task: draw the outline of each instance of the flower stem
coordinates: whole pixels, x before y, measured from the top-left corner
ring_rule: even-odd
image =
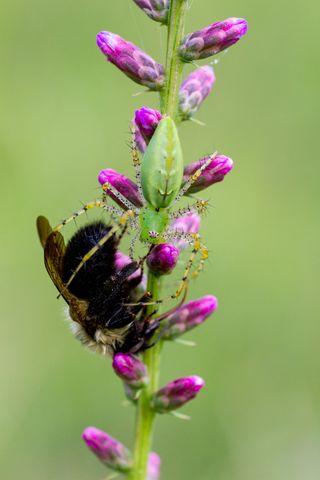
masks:
[[[177,120],[177,110],[180,82],[181,84],[181,76],[183,67],[183,63],[179,56],[178,51],[184,32],[185,17],[187,9],[187,0],[171,0],[169,15],[167,42],[166,63],[166,83],[163,91],[161,95],[161,110],[163,114],[165,113],[175,120]]]
[[[160,364],[160,357],[163,343],[160,339],[153,347],[145,351],[144,356],[144,362],[148,370],[150,380],[148,386],[142,390],[137,407],[136,428],[133,466],[128,475],[128,480],[146,480],[149,454],[151,450],[155,413],[150,406],[150,401],[153,394],[158,389],[158,385]],[[178,50],[184,31],[185,14],[187,9],[187,0],[171,0],[169,15],[166,60],[166,83],[165,87],[161,93],[161,112],[168,115],[177,121],[177,111],[179,90],[183,65],[178,54]],[[148,284],[147,289],[150,293],[154,301],[160,299],[161,291],[161,278],[154,275],[149,270],[148,277]],[[145,315],[150,316],[154,311],[154,306],[149,306]]]
[[[160,357],[162,345],[162,341],[160,340],[151,348],[145,351],[144,356],[144,362],[147,367],[149,375],[149,383],[142,391],[139,399],[137,409],[135,446],[134,457],[134,465],[128,476],[129,480],[145,480],[147,473],[148,459],[151,448],[153,429],[153,424],[155,413],[150,406],[151,395],[157,390],[158,384]],[[154,300],[158,299],[160,295],[161,285],[161,277],[156,277],[149,271],[148,278],[148,283],[147,290],[151,293]],[[149,306],[146,313],[147,316],[152,314],[154,310],[154,306]]]

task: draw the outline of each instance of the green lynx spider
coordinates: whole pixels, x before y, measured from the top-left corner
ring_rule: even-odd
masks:
[[[93,208],[102,208],[110,214],[115,223],[114,227],[85,255],[67,282],[65,286],[66,289],[83,266],[108,240],[111,236],[120,231],[122,236],[128,228],[137,232],[131,241],[130,248],[130,257],[133,258],[135,240],[139,239],[150,247],[160,243],[183,240],[193,247],[181,280],[177,289],[171,298],[178,298],[183,290],[187,288],[189,276],[196,256],[199,251],[201,255],[198,267],[192,272],[192,277],[196,277],[202,269],[205,261],[208,257],[208,250],[202,242],[199,233],[184,233],[170,226],[173,221],[191,212],[204,213],[207,208],[207,202],[203,200],[196,201],[193,205],[171,212],[171,208],[177,203],[197,179],[212,160],[212,156],[194,173],[182,187],[183,168],[181,147],[174,122],[169,117],[165,117],[160,122],[144,156],[141,165],[139,154],[134,141],[132,141],[132,157],[136,175],[136,180],[143,205],[140,209],[134,205],[109,183],[103,185],[103,199],[89,202],[54,228],[56,232],[80,215]],[[126,210],[107,204],[107,192],[111,192],[121,203]],[[155,178],[154,187],[150,181]]]

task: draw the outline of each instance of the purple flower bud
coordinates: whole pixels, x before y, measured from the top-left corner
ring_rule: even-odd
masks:
[[[169,0],[134,0],[137,6],[139,6],[152,20],[163,23],[163,24],[167,24],[169,8]]]
[[[129,451],[119,442],[104,432],[94,427],[88,427],[83,431],[82,437],[90,450],[106,465],[111,468],[123,472],[129,471],[131,464],[131,457]]]
[[[159,480],[160,478],[160,470],[161,460],[159,455],[152,451],[149,455],[148,463],[147,480]]]
[[[222,181],[227,174],[233,169],[233,162],[230,158],[219,154],[212,157],[212,161],[210,163],[203,171],[199,177],[189,188],[186,193],[191,194],[198,192],[210,186],[215,183]],[[185,183],[191,175],[193,175],[209,158],[208,156],[188,165],[184,168],[184,172],[183,183]]]
[[[179,251],[178,248],[171,244],[167,244],[163,243],[155,246],[150,253],[147,258],[147,263],[148,267],[154,274],[159,275],[163,275],[171,273],[175,267],[177,263],[179,255]]]
[[[155,62],[151,57],[138,47],[132,43],[125,40],[118,35],[106,31],[102,31],[97,36],[97,44],[106,58],[130,78],[137,83],[145,86],[152,90],[160,90],[164,84],[164,71],[163,66]]]
[[[218,303],[217,298],[211,295],[207,295],[197,300],[191,301],[183,305],[179,308],[171,315],[167,319],[167,324],[171,326],[165,331],[164,336],[165,339],[172,340],[190,330],[201,324],[217,309]]]
[[[156,128],[162,117],[161,113],[157,110],[147,107],[143,107],[135,111],[134,123],[145,140],[146,144],[148,144]]]
[[[108,183],[112,186],[127,199],[134,205],[137,207],[141,207],[143,204],[139,194],[138,186],[130,179],[124,175],[123,175],[112,169],[104,169],[99,173],[98,180],[101,185]],[[115,194],[108,189],[105,193],[109,195],[116,203],[124,209],[127,209],[127,206],[122,203],[121,199],[114,195]]]
[[[183,120],[186,120],[195,114],[205,99],[211,92],[215,79],[214,70],[209,66],[204,66],[197,69],[186,78],[181,85],[179,93],[179,104],[180,114]]]
[[[135,356],[129,353],[117,353],[113,358],[113,367],[115,372],[122,380],[128,384],[133,388],[139,389],[146,385],[148,381],[148,377],[146,368],[143,362]]]
[[[228,18],[226,20],[214,23],[202,29],[187,35],[183,40],[180,47],[180,54],[183,60],[188,61],[193,61],[199,59],[203,59],[216,54],[227,48],[237,42],[240,38],[246,34],[248,28],[246,20],[239,18]]]
[[[203,388],[205,382],[203,379],[197,376],[191,376],[179,378],[171,382],[154,394],[151,403],[153,408],[159,413],[165,413],[177,409],[195,397],[199,391]]]

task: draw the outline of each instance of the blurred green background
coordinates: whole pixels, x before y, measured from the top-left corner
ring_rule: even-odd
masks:
[[[319,1],[271,1],[259,4],[251,0],[193,1],[187,23],[187,31],[198,29],[214,21],[233,16],[245,17],[249,23],[249,34],[219,59],[215,89],[198,114],[206,128],[190,122],[180,129],[187,163],[217,149],[235,160],[235,170],[226,180],[202,195],[214,205],[203,223],[203,234],[211,253],[209,266],[190,290],[189,299],[213,292],[220,300],[219,310],[200,328],[187,336],[199,345],[194,349],[172,344],[167,347],[163,356],[162,383],[179,376],[196,373],[206,378],[206,389],[182,411],[193,416],[190,423],[167,416],[157,419],[155,449],[163,458],[162,478],[168,480],[315,480],[320,478],[320,378],[319,265],[319,163],[318,159],[319,111]],[[133,436],[133,409],[122,407],[123,395],[121,384],[111,371],[110,362],[87,352],[74,340],[63,317],[63,301],[56,301],[56,292],[45,271],[35,228],[36,215],[45,214],[53,224],[98,195],[96,176],[101,168],[112,167],[132,176],[128,145],[129,122],[135,109],[144,105],[158,106],[155,94],[133,95],[143,90],[105,61],[95,45],[95,34],[102,29],[114,31],[144,48],[159,61],[163,60],[165,30],[146,18],[131,1],[2,1],[0,25],[1,73],[0,77],[1,131],[0,151],[1,233],[1,404],[0,408],[1,478],[32,480],[102,480],[108,473],[85,447],[80,434],[86,425],[95,425],[132,446]]]

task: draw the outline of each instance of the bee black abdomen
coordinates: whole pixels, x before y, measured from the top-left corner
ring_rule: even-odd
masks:
[[[100,286],[115,273],[115,255],[118,244],[118,238],[114,234],[101,248],[89,259],[88,259],[72,281],[69,287],[70,292],[79,298],[92,300]],[[62,280],[66,283],[83,258],[112,228],[101,221],[97,221],[80,228],[70,239],[67,245],[63,260]]]

